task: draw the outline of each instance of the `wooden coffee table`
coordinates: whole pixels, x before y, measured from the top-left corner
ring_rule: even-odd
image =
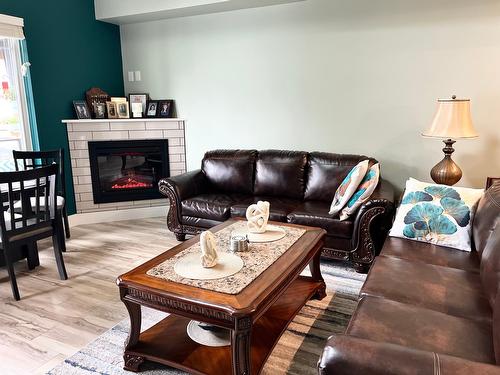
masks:
[[[271,352],[288,325],[310,298],[321,299],[325,297],[325,284],[320,271],[319,262],[326,232],[322,229],[290,224],[290,226],[306,229],[305,233],[272,265],[238,294],[233,295],[207,290],[170,281],[147,275],[147,271],[200,240],[197,236],[171,249],[116,279],[120,289],[120,296],[130,315],[131,327],[124,353],[124,369],[137,372],[141,364],[146,360],[157,362],[196,374],[237,374],[242,375],[259,374]],[[226,328],[231,331],[231,345],[223,347],[207,347],[192,341],[185,330],[191,319]],[[166,318],[147,330],[141,333],[141,305],[170,313]],[[312,276],[308,277],[299,275],[308,263]],[[235,222],[231,220],[211,229],[217,231]],[[289,225],[281,223],[272,223],[278,225]]]

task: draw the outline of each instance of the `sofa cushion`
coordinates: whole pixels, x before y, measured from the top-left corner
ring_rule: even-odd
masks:
[[[339,216],[341,220],[344,220],[355,215],[356,212],[361,205],[368,201],[371,196],[378,185],[379,181],[380,171],[379,164],[377,163],[370,167],[361,181],[357,189],[348,201],[340,213]]]
[[[317,200],[326,201],[331,203],[335,193],[340,184],[352,168],[361,161],[369,158],[362,155],[336,154],[332,153],[316,152],[310,153],[307,168],[307,177],[305,195],[305,200]],[[376,162],[374,159],[370,159],[371,163]]]
[[[397,210],[396,217],[390,232],[391,236],[411,239],[471,252],[471,225],[477,204],[484,193],[483,189],[477,189],[431,184],[410,178],[406,183],[405,193]]]
[[[319,201],[305,201],[297,207],[290,213],[289,213],[287,218],[289,223],[312,226],[321,227],[327,231],[327,235],[345,238],[351,238],[353,231],[353,223],[350,219],[342,221],[337,216],[333,217],[328,213],[329,205],[327,202]]]
[[[468,252],[460,251],[447,247],[404,239],[395,237],[388,237],[385,242],[382,249],[381,255],[400,258],[415,262],[421,262],[446,267],[460,269],[465,271],[479,273],[479,255],[475,252]]]
[[[492,310],[484,293],[479,274],[460,270],[389,257],[379,256],[374,263],[360,294],[382,297],[392,300],[414,305],[460,317],[482,321],[491,322]]]
[[[496,183],[490,187],[479,201],[475,216],[473,220],[472,229],[473,238],[476,251],[481,255],[488,239],[491,233],[500,219],[500,183]]]
[[[385,342],[422,350],[446,354],[484,363],[495,363],[491,324],[465,319],[439,312],[377,297],[363,297],[360,301],[354,316],[350,322],[347,333],[356,337],[369,339],[378,342]]]
[[[305,183],[305,169],[307,162],[307,153],[298,151],[265,150],[267,151],[259,151],[256,163],[254,194],[259,195],[276,196],[294,199],[302,199],[304,195]]]
[[[492,308],[494,307],[495,302],[498,292],[500,280],[500,225],[496,225],[495,229],[491,234],[483,250],[480,268],[480,277],[486,294]]]
[[[202,169],[206,176],[210,184],[210,188],[214,191],[221,192],[231,192],[253,194],[253,182],[256,156],[257,150],[216,150],[205,153],[202,163]]]
[[[303,202],[294,199],[265,196],[254,196],[256,197],[251,197],[235,199],[235,202],[231,206],[231,217],[245,217],[248,206],[260,200],[270,202],[270,213],[269,220],[272,221],[287,222],[287,215]]]
[[[231,197],[225,194],[203,194],[201,195],[195,196],[182,201],[181,203],[182,211],[182,216],[187,216],[207,219],[219,221],[227,220],[230,216],[231,205],[233,201]]]

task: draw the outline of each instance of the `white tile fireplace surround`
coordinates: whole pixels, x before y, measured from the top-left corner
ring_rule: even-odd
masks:
[[[186,172],[185,135],[184,129],[185,121],[181,119],[155,119],[142,118],[138,119],[66,120],[61,121],[66,125],[68,136],[70,157],[71,161],[77,214],[108,212],[107,219],[112,218],[114,210],[117,217],[122,218],[134,217],[134,215],[127,215],[124,211],[133,209],[136,214],[141,217],[157,215],[161,207],[164,212],[168,202],[167,198],[162,199],[144,200],[95,204],[93,198],[88,142],[92,141],[141,140],[150,139],[168,139],[168,151],[170,175],[173,176]]]

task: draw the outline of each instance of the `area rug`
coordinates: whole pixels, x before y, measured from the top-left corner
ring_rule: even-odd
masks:
[[[281,338],[268,360],[261,374],[292,374],[296,375],[317,374],[316,363],[327,339],[330,335],[344,332],[350,318],[357,304],[359,291],[367,275],[358,274],[344,264],[335,262],[325,262],[320,266],[327,285],[327,297],[320,301],[309,301],[295,318]],[[112,375],[126,375],[131,373],[123,370],[123,349],[129,327],[129,320],[125,319],[99,337],[87,346],[51,370],[46,374],[57,375],[82,375],[89,374]],[[146,362],[141,367],[141,374],[148,375],[173,375],[186,373],[163,365]],[[147,329],[163,318],[166,314],[149,309],[143,309],[143,329]]]

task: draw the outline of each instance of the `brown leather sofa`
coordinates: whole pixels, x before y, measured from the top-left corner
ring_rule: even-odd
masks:
[[[161,180],[159,184],[160,192],[169,198],[168,228],[175,233],[178,240],[184,240],[186,234],[196,234],[220,223],[232,217],[245,217],[246,207],[259,200],[266,200],[270,202],[270,220],[321,227],[327,230],[326,244],[322,254],[326,257],[352,261],[359,272],[368,269],[380,249],[392,221],[394,210],[393,200],[394,196],[392,187],[385,181],[381,181],[368,202],[362,205],[352,220],[341,221],[328,213],[335,191],[352,167],[360,161],[369,158],[359,155],[348,155],[314,152],[268,150],[264,151],[248,150],[217,150],[207,152],[203,159],[201,169]]]
[[[331,336],[319,361],[319,374],[385,374],[500,374],[500,336],[500,295],[498,291],[500,279],[500,182],[488,189],[478,205],[477,212],[473,220],[473,239],[476,250],[470,253],[425,243],[390,237],[386,240],[381,253],[372,267],[361,292],[361,299],[344,335]]]

